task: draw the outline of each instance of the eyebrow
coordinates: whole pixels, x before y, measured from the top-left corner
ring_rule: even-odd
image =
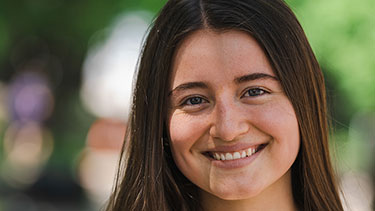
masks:
[[[234,80],[236,84],[238,84],[250,81],[261,79],[272,79],[278,81],[278,78],[274,76],[268,74],[262,73],[254,73],[246,75],[236,78]]]
[[[234,82],[237,84],[262,79],[272,79],[278,81],[277,77],[268,74],[262,73],[254,73],[250,74],[238,77],[234,79]],[[174,92],[178,92],[190,89],[197,88],[208,89],[208,86],[203,82],[188,82],[180,85],[175,88],[168,93],[168,96],[172,95]]]
[[[171,91],[169,92],[168,96],[172,95],[175,92],[177,92],[190,89],[196,88],[200,88],[207,89],[208,87],[205,83],[201,82],[187,82],[189,83],[185,83],[178,86]]]

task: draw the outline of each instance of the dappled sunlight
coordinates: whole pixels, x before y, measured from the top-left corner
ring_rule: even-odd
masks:
[[[82,151],[77,162],[77,169],[80,183],[87,193],[90,199],[95,203],[99,205],[105,203],[111,192],[119,160],[119,156],[126,130],[126,124],[121,121],[109,119],[98,119],[91,126],[87,136],[86,145]]]
[[[149,22],[149,14],[145,12],[139,12],[125,15],[118,19],[109,30],[109,34],[107,39],[97,43],[89,49],[88,53],[83,66],[83,80],[81,90],[81,98],[86,108],[94,115],[100,117],[108,117],[125,120],[128,113],[131,97],[133,74],[136,69],[137,58],[140,53],[142,45],[142,39],[147,29]]]

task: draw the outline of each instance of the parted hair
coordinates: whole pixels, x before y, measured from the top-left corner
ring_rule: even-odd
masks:
[[[337,182],[330,159],[328,141],[328,128],[325,85],[322,72],[301,26],[291,9],[281,0],[169,0],[153,22],[144,44],[137,70],[137,75],[133,95],[132,108],[114,189],[107,205],[106,211],[160,211],[201,210],[198,187],[185,178],[175,165],[168,143],[168,130],[165,126],[168,106],[168,93],[170,86],[173,58],[182,41],[193,32],[202,29],[208,29],[220,32],[235,30],[244,32],[255,39],[262,48],[293,107],[298,121],[300,134],[300,149],[292,168],[292,189],[294,199],[299,209],[305,211],[342,211]]]

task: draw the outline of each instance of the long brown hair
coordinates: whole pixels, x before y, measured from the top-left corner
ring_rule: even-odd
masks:
[[[301,26],[293,13],[285,3],[281,0],[169,0],[155,20],[146,40],[139,65],[133,99],[133,105],[129,123],[129,127],[122,153],[120,166],[114,191],[108,203],[107,210],[115,211],[126,210],[158,210],[162,211],[173,210],[200,210],[198,188],[183,176],[174,163],[168,144],[168,131],[166,127],[167,99],[173,57],[180,43],[194,31],[207,28],[215,31],[238,30],[245,32],[257,40],[258,44],[262,47],[287,96],[293,105],[298,120],[301,139],[301,145],[299,153],[292,167],[292,186],[294,199],[300,210],[309,211],[323,210],[328,211],[338,211],[343,210],[338,192],[338,188],[331,164],[328,148],[328,131],[325,89],[323,76],[318,63],[314,55]]]

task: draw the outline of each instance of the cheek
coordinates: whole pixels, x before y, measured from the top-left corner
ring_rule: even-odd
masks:
[[[169,123],[169,131],[170,139],[172,147],[172,151],[177,159],[181,156],[185,156],[188,153],[190,153],[190,149],[196,144],[197,144],[199,139],[207,133],[205,133],[207,126],[206,122],[203,118],[199,118],[195,116],[188,116],[185,114],[179,113],[175,113],[170,116]]]
[[[169,120],[169,126],[170,144],[173,158],[177,166],[182,173],[190,180],[194,183],[201,183],[202,179],[206,176],[207,169],[202,166],[202,156],[198,155],[197,150],[193,150],[196,146],[201,144],[205,138],[201,138],[207,135],[206,130],[208,124],[206,124],[206,120],[202,118],[188,116],[184,114],[173,114]]]
[[[253,120],[258,122],[256,124],[258,129],[272,137],[274,142],[271,148],[275,155],[280,156],[291,159],[295,157],[298,153],[300,144],[300,138],[298,122],[293,108],[289,101],[282,102],[278,102],[277,106],[271,105],[262,108],[262,112],[253,112],[257,114]]]
[[[261,166],[259,166],[259,172],[264,175],[257,174],[256,178],[263,178],[264,184],[267,185],[267,181],[275,181],[282,177],[292,166],[298,154],[300,146],[300,139],[298,123],[294,110],[288,102],[282,104],[278,103],[277,105],[264,106],[262,111],[253,112],[254,116],[254,125],[256,125],[257,129],[268,135],[270,137],[271,141],[264,152],[263,157],[264,159]],[[264,172],[268,172],[265,175]]]
[[[263,130],[274,137],[282,140],[285,139],[299,140],[299,128],[297,119],[293,108],[289,101],[285,100],[263,107],[261,112],[254,112],[258,114],[256,119],[259,123],[258,125],[262,127]]]

